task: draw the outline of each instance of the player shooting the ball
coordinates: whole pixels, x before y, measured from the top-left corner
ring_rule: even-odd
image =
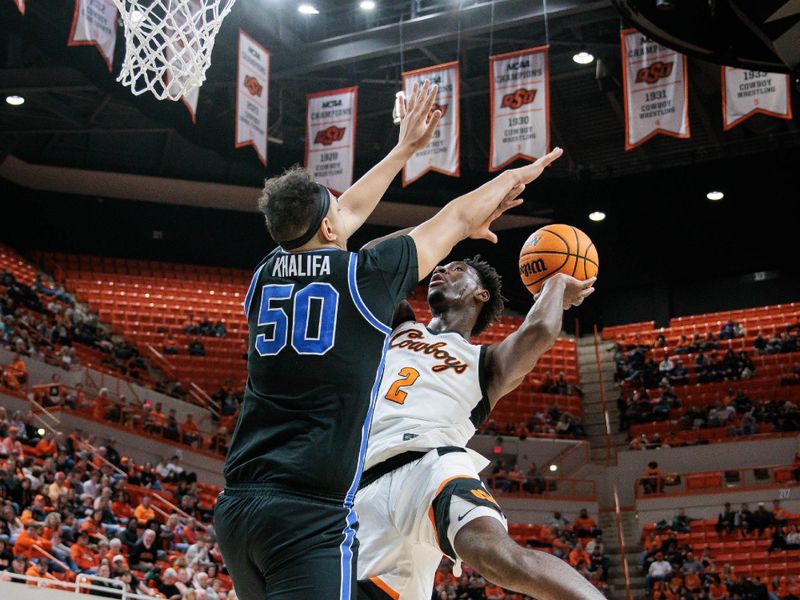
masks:
[[[479,257],[436,266],[430,280],[427,298],[433,317],[427,325],[416,322],[410,306],[405,301],[397,308],[369,441],[365,472],[355,501],[360,520],[359,598],[417,600],[430,598],[442,554],[471,565],[493,584],[542,600],[603,599],[601,592],[568,564],[550,554],[521,547],[508,536],[505,516],[477,475],[489,462],[464,446],[500,399],[516,388],[561,333],[563,311],[581,304],[594,290],[595,277],[582,281],[560,272],[547,279],[520,328],[497,345],[483,346],[471,344],[469,338],[482,332],[501,314],[504,305],[499,274]],[[511,205],[506,201],[471,237],[493,239],[488,225]]]

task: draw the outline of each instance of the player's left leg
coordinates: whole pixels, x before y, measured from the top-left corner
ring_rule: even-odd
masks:
[[[459,558],[474,567],[484,578],[498,586],[542,600],[562,600],[566,598],[585,600],[604,600],[604,595],[586,579],[561,559],[543,552],[523,548],[510,538],[505,527],[495,519],[482,517],[473,520],[460,528],[454,539],[454,549]]]

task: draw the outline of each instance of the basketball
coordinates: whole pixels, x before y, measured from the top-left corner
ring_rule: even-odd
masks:
[[[525,242],[519,255],[519,271],[523,283],[532,294],[538,293],[546,280],[559,272],[584,280],[597,276],[599,263],[597,250],[590,238],[578,228],[563,224],[552,224],[538,229]]]

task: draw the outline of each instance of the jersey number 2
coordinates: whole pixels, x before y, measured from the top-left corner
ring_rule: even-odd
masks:
[[[402,388],[411,386],[416,382],[420,375],[416,369],[409,367],[405,367],[399,370],[400,379],[397,379],[391,386],[385,397],[388,400],[403,405],[407,397],[407,392],[402,390]]]
[[[329,283],[314,282],[304,287],[295,294],[293,305],[293,322],[291,328],[291,345],[298,355],[323,355],[334,346],[339,294]],[[283,308],[272,306],[273,301],[285,301],[291,298],[294,284],[275,285],[263,285],[258,320],[258,327],[273,325],[271,335],[260,334],[256,337],[255,346],[260,356],[275,356],[287,345],[289,335],[289,319]],[[318,321],[309,327],[312,300],[319,302]]]

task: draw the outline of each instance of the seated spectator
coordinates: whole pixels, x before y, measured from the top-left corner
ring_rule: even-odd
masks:
[[[183,443],[189,445],[195,445],[200,439],[200,431],[198,425],[193,419],[192,413],[188,413],[185,420],[182,424],[181,429],[183,436]]]
[[[197,337],[188,345],[188,352],[190,356],[205,356],[205,350],[204,346]]]
[[[644,494],[662,493],[663,489],[663,473],[656,461],[651,461],[645,471],[643,476],[640,480]]]
[[[724,509],[718,516],[718,520],[715,528],[719,536],[724,532],[731,534],[736,526],[736,520],[737,514],[732,510],[729,502],[725,502]]]
[[[155,512],[151,506],[151,497],[147,495],[142,496],[141,502],[134,511],[134,515],[140,526],[145,526],[151,520],[155,518]]]
[[[574,520],[573,528],[575,535],[579,538],[588,538],[597,536],[601,533],[597,528],[596,523],[593,518],[588,515],[587,509],[584,508],[580,510],[579,516]]]
[[[215,324],[213,328],[213,333],[214,337],[222,338],[226,337],[226,329],[224,324],[224,320],[218,320]]]
[[[690,524],[693,519],[687,516],[684,508],[681,508],[676,516],[672,519],[671,529],[677,533],[690,533]]]
[[[93,552],[89,546],[89,536],[84,530],[78,533],[76,543],[71,546],[70,550],[70,554],[73,561],[81,573],[94,574],[99,564],[99,557]]]
[[[158,548],[155,543],[156,539],[156,534],[154,530],[150,529],[146,529],[143,534],[141,539],[133,546],[129,555],[129,562],[134,570],[148,571],[152,569],[158,559]]]
[[[660,362],[658,367],[660,375],[668,377],[671,374],[675,367],[674,363],[671,360],[668,353],[668,351],[665,347],[664,357],[662,361]]]
[[[774,500],[773,503],[772,515],[773,521],[775,525],[780,527],[788,525],[788,513],[783,509],[781,505],[780,500]]]
[[[545,479],[544,474],[540,471],[535,463],[532,463],[527,473],[524,488],[528,493],[537,494],[543,493],[545,489]]]
[[[749,509],[747,503],[742,503],[740,510],[736,514],[735,523],[735,527],[740,530],[740,534],[749,534],[752,530],[752,523],[753,513]]]
[[[774,525],[773,514],[766,510],[764,502],[759,502],[758,505],[757,510],[753,512],[747,526],[747,533],[758,532],[759,536],[763,536],[766,529]]]
[[[675,364],[675,367],[669,376],[669,383],[674,386],[687,385],[689,381],[688,373],[682,360],[678,359]]]
[[[665,582],[670,574],[672,573],[672,566],[668,561],[664,560],[664,554],[660,551],[655,554],[655,560],[650,565],[646,578],[645,583],[648,595],[653,587],[653,583],[657,581]]]
[[[164,354],[171,355],[175,355],[179,354],[177,343],[172,333],[168,333],[165,337],[162,343],[162,349]]]

